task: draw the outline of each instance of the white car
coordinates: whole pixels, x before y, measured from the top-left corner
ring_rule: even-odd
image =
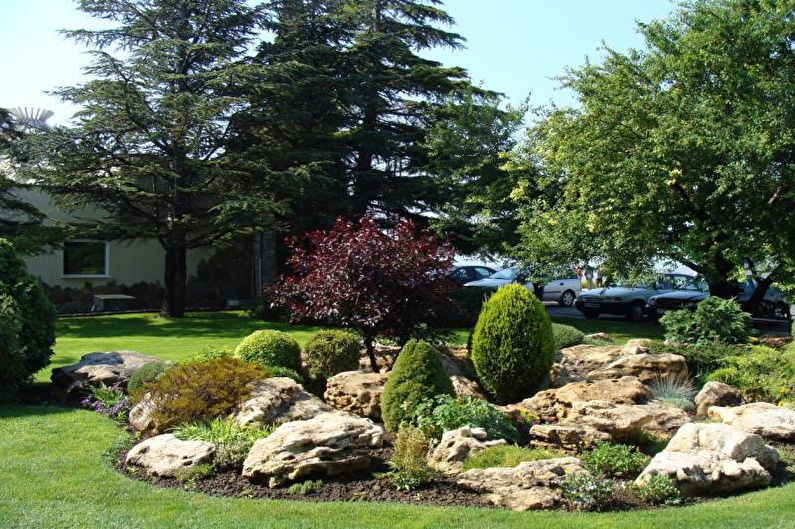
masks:
[[[559,278],[548,281],[540,290],[540,297],[542,301],[558,302],[561,306],[569,307],[573,305],[581,290],[580,280],[573,273],[571,278]],[[504,285],[512,283],[518,283],[523,285],[534,294],[539,295],[533,282],[526,280],[526,274],[523,274],[521,269],[517,267],[510,267],[498,271],[487,278],[467,283],[463,286],[487,289],[496,289]]]

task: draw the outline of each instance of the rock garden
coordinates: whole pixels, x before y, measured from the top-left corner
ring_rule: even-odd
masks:
[[[522,286],[503,287],[484,304],[467,348],[450,348],[431,340],[410,340],[400,346],[380,344],[370,353],[356,334],[335,330],[317,332],[302,348],[287,332],[257,331],[232,349],[206,349],[187,361],[171,363],[130,351],[88,353],[76,364],[54,369],[51,379],[60,392],[113,419],[131,435],[113,454],[118,472],[165,487],[177,487],[215,495],[258,498],[359,501],[391,501],[513,509],[618,510],[691,503],[777,485],[792,480],[795,455],[795,422],[792,345],[764,346],[747,333],[738,336],[708,327],[719,335],[706,337],[674,318],[664,322],[667,341],[632,340],[619,346],[605,334],[585,335],[571,327],[551,323],[542,305]],[[687,311],[677,318],[703,318],[712,308],[702,303],[695,313]],[[735,316],[742,326],[748,323],[738,308]]]

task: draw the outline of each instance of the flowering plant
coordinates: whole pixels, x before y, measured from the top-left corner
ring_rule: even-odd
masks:
[[[89,394],[81,401],[81,405],[94,411],[100,413],[120,422],[125,421],[131,406],[131,402],[120,387],[116,386],[110,387],[103,385],[92,387]]]

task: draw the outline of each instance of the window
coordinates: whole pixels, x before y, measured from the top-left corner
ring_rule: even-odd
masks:
[[[476,275],[478,279],[481,279],[486,278],[492,275],[492,271],[489,270],[483,267],[476,267],[475,270]]]
[[[64,243],[63,254],[63,275],[67,276],[90,277],[94,276],[99,277],[104,277],[109,274],[108,265],[108,247],[107,242],[103,241],[83,240],[75,240]]]

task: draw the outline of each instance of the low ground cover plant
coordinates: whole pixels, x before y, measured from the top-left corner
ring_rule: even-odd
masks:
[[[128,392],[136,392],[146,384],[154,382],[161,377],[164,373],[173,368],[175,364],[173,362],[160,361],[147,364],[135,371],[131,376],[128,382],[127,387]]]
[[[632,488],[636,495],[644,501],[653,505],[676,505],[682,502],[681,494],[671,478],[664,474],[655,474],[645,483],[638,485],[633,484]]]
[[[209,442],[216,445],[216,450],[212,466],[220,470],[241,468],[244,461],[250,449],[257,440],[267,437],[276,429],[272,426],[263,427],[249,426],[242,426],[229,419],[216,418],[210,421],[182,424],[172,431],[177,438],[184,440],[193,440]]]
[[[432,399],[438,395],[454,395],[453,386],[442,364],[441,355],[438,349],[425,341],[410,340],[403,348],[399,354],[384,388],[381,398],[381,409],[385,427],[390,431],[397,431],[402,423],[411,423],[415,416],[417,406],[427,400]]]
[[[571,326],[552,322],[552,326],[555,351],[584,343],[585,339],[585,335],[582,331]]]
[[[598,442],[595,447],[582,455],[581,459],[588,470],[593,474],[613,478],[635,478],[648,465],[650,458],[632,446],[602,442]]]
[[[485,429],[489,439],[504,439],[510,442],[517,442],[520,436],[516,427],[504,415],[485,400],[468,396],[462,397],[455,397],[451,395],[441,395],[432,399],[428,399],[420,403],[415,409],[414,423],[428,436],[435,439],[439,439],[445,431],[453,430],[463,426],[480,427]]]
[[[253,382],[268,377],[266,370],[257,365],[246,362],[238,358],[225,357],[201,361],[185,362],[166,372],[154,382],[146,384],[130,396],[134,404],[141,401],[147,393],[153,406],[153,416],[157,424],[164,430],[170,429],[184,423],[208,421],[220,416],[226,416],[243,400],[251,393]]]
[[[521,285],[505,285],[489,298],[484,305],[472,336],[472,361],[482,386],[500,403],[515,402],[532,394],[548,374],[554,359],[554,340],[551,322],[543,305]]]
[[[600,475],[585,471],[568,473],[557,482],[563,496],[574,509],[588,511],[602,511],[611,504],[615,487],[615,482]]]
[[[323,485],[323,481],[319,479],[317,480],[310,480],[294,483],[285,489],[288,494],[305,496],[312,492],[320,490]]]
[[[124,390],[119,387],[101,385],[95,386],[90,386],[88,394],[82,399],[81,404],[85,407],[111,418],[119,422],[126,421],[131,406],[131,402]]]
[[[263,367],[282,367],[296,371],[300,370],[301,358],[301,352],[300,345],[290,334],[275,330],[260,330],[253,333],[242,340],[235,350],[235,356],[247,362],[256,363]]]
[[[498,445],[489,447],[467,458],[464,462],[463,470],[467,470],[475,468],[506,467],[513,467],[522,462],[529,461],[534,461],[564,457],[569,455],[561,451],[546,449],[533,449],[510,444]]]
[[[717,342],[732,344],[742,344],[747,342],[752,330],[750,314],[744,312],[736,301],[723,299],[711,296],[699,303],[694,310],[681,310],[668,312],[661,317],[660,323],[665,330],[665,336],[668,341],[675,342],[696,344]]]
[[[420,429],[405,425],[400,428],[393,443],[394,447],[393,453],[388,463],[391,470],[384,476],[399,490],[412,490],[433,479],[437,473],[428,465],[427,456],[430,441]]]
[[[734,355],[726,358],[722,361],[723,366],[710,374],[707,379],[726,383],[740,390],[747,401],[751,402],[760,400],[775,403],[795,403],[795,346],[791,344],[786,348],[781,350],[763,346],[750,346],[744,354]]]
[[[316,333],[306,343],[303,350],[303,358],[307,366],[309,376],[315,379],[326,379],[340,372],[355,370],[359,368],[359,357],[360,345],[358,336],[349,332],[338,330],[329,330]]]

